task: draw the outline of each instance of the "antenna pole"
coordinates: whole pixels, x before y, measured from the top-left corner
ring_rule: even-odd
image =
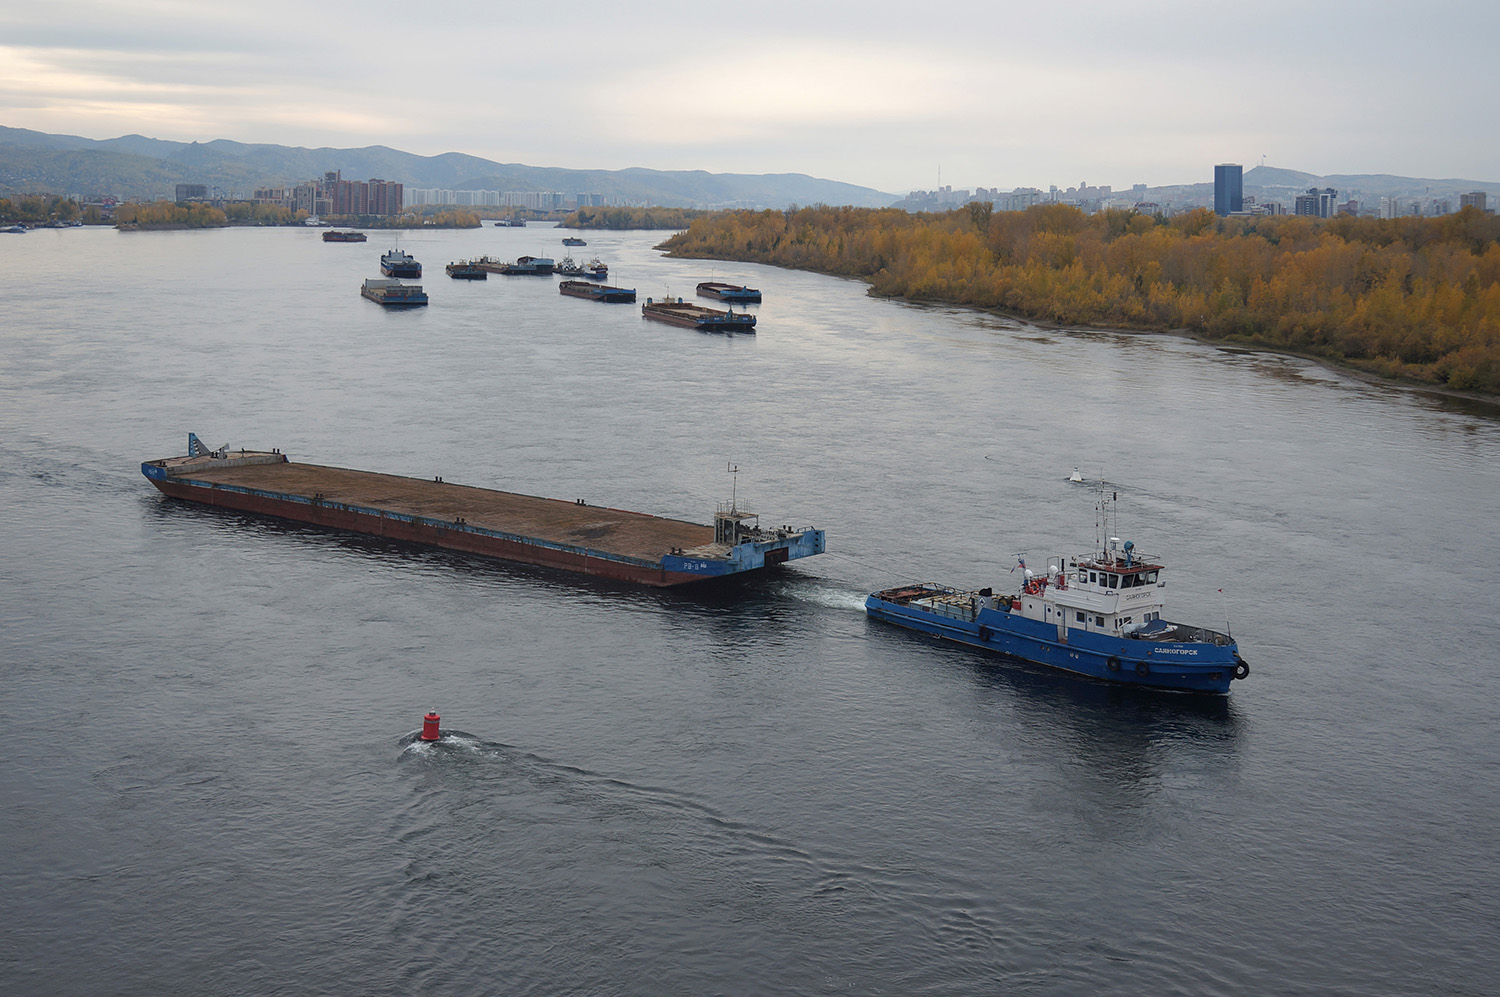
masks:
[[[738,467],[731,462],[727,462],[727,470],[732,476],[732,491],[731,512],[737,512],[737,481]]]

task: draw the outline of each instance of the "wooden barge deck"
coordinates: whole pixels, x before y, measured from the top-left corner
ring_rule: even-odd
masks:
[[[191,444],[189,455],[145,462],[141,470],[161,492],[174,498],[319,525],[654,586],[669,586],[743,572],[823,552],[822,530],[765,530],[749,523],[753,515],[723,509],[712,526],[588,504],[388,474],[289,461],[279,452],[225,451],[195,453]]]

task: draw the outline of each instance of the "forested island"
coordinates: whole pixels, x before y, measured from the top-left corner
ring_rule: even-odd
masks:
[[[710,212],[702,210],[666,207],[601,207],[597,208],[581,208],[565,216],[560,224],[564,227],[586,229],[684,229],[697,218],[709,216]]]
[[[114,218],[117,228],[128,230],[194,229],[233,226],[299,226],[305,224],[308,217],[305,211],[294,211],[284,206],[233,201],[220,208],[204,202],[159,202],[125,203],[115,207]],[[450,228],[476,228],[482,225],[480,217],[472,211],[448,209],[425,215],[411,212],[393,216],[332,216],[323,220],[325,224],[354,226],[372,229]]]
[[[995,213],[986,202],[943,214],[909,214],[901,210],[815,207],[782,211],[742,211],[702,216],[661,245],[672,256],[758,262],[865,279],[873,294],[994,309],[1056,324],[1171,331],[1319,357],[1388,377],[1494,396],[1500,389],[1500,219],[1471,208],[1444,217],[1383,219],[1344,217],[1321,220],[1291,216],[1219,218],[1205,208],[1168,218],[1119,209],[1087,216],[1071,206],[1043,205],[1020,212]]]

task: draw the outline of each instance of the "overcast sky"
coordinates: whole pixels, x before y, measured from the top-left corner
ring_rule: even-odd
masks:
[[[228,139],[315,147],[385,145],[426,156],[451,151],[537,166],[805,173],[901,193],[942,183],[965,187],[1208,182],[1218,161],[1312,171],[1500,180],[1495,102],[1500,90],[1500,2],[1485,0],[1414,3],[1062,0],[1049,4],[993,2],[651,2],[514,3],[509,0],[321,0],[209,3],[202,0],[0,0],[0,124],[103,139],[131,133],[178,141]]]

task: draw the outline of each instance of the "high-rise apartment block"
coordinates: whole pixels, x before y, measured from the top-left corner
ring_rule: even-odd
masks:
[[[365,181],[344,181],[340,179],[333,183],[329,192],[333,215],[400,215],[403,209],[404,184],[376,179]]]
[[[1214,187],[1215,213],[1222,217],[1243,211],[1243,169],[1241,164],[1219,164],[1214,167]]]
[[[1332,217],[1336,210],[1338,191],[1332,188],[1310,188],[1306,194],[1296,196],[1294,204],[1294,215],[1324,218]]]
[[[1481,212],[1487,211],[1487,196],[1485,191],[1474,191],[1467,193],[1461,194],[1459,198],[1460,206],[1460,210],[1466,207],[1475,207]]]

